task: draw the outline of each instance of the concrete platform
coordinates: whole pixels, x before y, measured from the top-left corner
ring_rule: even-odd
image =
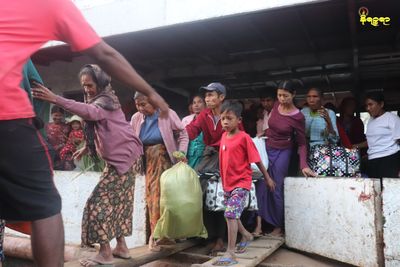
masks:
[[[293,248],[358,266],[383,266],[383,247],[381,201],[380,194],[381,190],[379,179],[334,178],[330,177],[320,178],[303,178],[287,177],[285,181],[285,214],[286,246]]]
[[[384,235],[385,249],[384,247],[385,267],[391,267],[400,266],[400,179],[392,178],[383,178],[383,190],[382,194],[383,210],[384,223],[383,227]]]
[[[86,172],[84,173],[76,171],[54,171],[54,181],[62,199],[62,214],[64,223],[65,237],[66,244],[75,245],[80,245],[81,241],[81,223],[84,207],[89,196],[99,180],[101,173],[97,172]],[[129,248],[132,248],[146,244],[146,221],[145,184],[144,176],[138,176],[136,180],[133,218],[133,229],[132,236],[126,238],[127,244]],[[26,237],[27,236],[6,228],[6,233],[12,234],[17,236]],[[115,246],[115,239],[110,243]]]

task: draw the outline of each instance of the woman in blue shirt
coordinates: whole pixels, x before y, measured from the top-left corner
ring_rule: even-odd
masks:
[[[305,117],[305,121],[306,137],[309,143],[310,148],[315,145],[330,144],[338,144],[339,138],[336,122],[336,117],[335,113],[331,110],[327,109],[322,106],[322,100],[323,94],[321,90],[317,88],[310,88],[307,93],[307,97],[306,99],[308,106],[302,109],[302,112]]]

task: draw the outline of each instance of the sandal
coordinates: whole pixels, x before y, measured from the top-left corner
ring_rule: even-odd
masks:
[[[252,242],[250,241],[242,241],[244,242],[239,242],[236,247],[235,253],[240,254],[244,253],[245,252],[246,252],[248,245]]]
[[[238,264],[238,261],[230,257],[222,257],[220,258],[216,261],[213,263],[212,264],[212,265],[217,266],[229,266],[233,265]]]

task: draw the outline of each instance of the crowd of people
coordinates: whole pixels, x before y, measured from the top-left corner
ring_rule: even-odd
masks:
[[[228,94],[225,86],[217,81],[200,88],[199,95],[193,98],[192,113],[182,121],[155,90],[143,80],[122,56],[98,37],[72,2],[67,0],[35,1],[22,0],[5,2],[0,8],[7,25],[0,30],[0,47],[2,63],[0,75],[0,95],[4,101],[0,108],[0,217],[0,241],[4,234],[4,221],[30,221],[32,249],[35,262],[38,266],[63,266],[64,236],[60,196],[53,182],[53,169],[75,169],[75,162],[86,156],[96,163],[104,162],[100,179],[86,203],[82,218],[82,246],[100,245],[100,250],[95,256],[81,260],[81,266],[95,266],[99,264],[112,264],[115,257],[128,259],[130,255],[124,237],[131,235],[135,181],[138,174],[144,174],[146,181],[146,201],[150,228],[149,249],[157,250],[169,240],[155,240],[152,234],[160,215],[160,175],[176,162],[172,152],[180,151],[186,154],[185,161],[198,172],[203,190],[207,189],[208,181],[204,173],[218,173],[223,188],[225,207],[223,211],[204,210],[204,222],[211,242],[210,253],[214,255],[222,251],[226,253],[214,263],[219,266],[236,264],[236,255],[244,252],[253,238],[264,234],[263,223],[271,226],[269,235],[280,236],[284,235],[284,179],[289,173],[290,161],[296,153],[299,158],[299,172],[306,177],[313,177],[319,174],[312,164],[314,146],[342,146],[360,151],[367,157],[364,165],[365,175],[371,177],[400,177],[400,118],[385,110],[385,101],[382,92],[370,92],[365,99],[365,106],[371,117],[364,136],[363,125],[355,114],[357,101],[353,98],[344,99],[340,107],[340,117],[336,118],[335,112],[323,106],[323,92],[317,88],[310,88],[307,93],[307,105],[301,110],[295,104],[295,98],[301,84],[291,80],[281,81],[273,91],[261,98],[261,107],[253,114],[246,112],[240,102],[226,100]],[[60,40],[69,43],[73,50],[85,53],[98,63],[83,66],[78,75],[84,96],[84,104],[56,95],[44,85],[40,77],[26,80],[25,85],[20,85],[31,64],[29,57],[49,40]],[[253,229],[248,228],[241,220],[252,183],[251,163],[255,163],[263,177],[257,184],[256,191],[258,206]],[[137,111],[127,123],[119,101],[111,86],[111,77],[117,79],[136,91],[134,99]],[[40,132],[41,124],[38,116],[47,102],[55,105],[51,111],[52,122],[45,125],[45,133]],[[264,140],[269,164],[265,167],[250,135]],[[74,115],[64,123],[64,109]],[[109,242],[116,238],[116,247],[112,249]],[[224,249],[224,239],[227,235],[228,245]],[[0,242],[0,260],[4,257]],[[236,242],[238,231],[241,235],[240,242]],[[30,96],[37,100],[36,105]],[[248,120],[254,115],[254,121]]]
[[[152,234],[160,216],[160,175],[177,161],[171,156],[174,151],[185,151],[187,163],[200,174],[207,172],[219,172],[225,193],[226,210],[222,212],[204,209],[204,221],[211,243],[210,254],[215,255],[220,251],[227,253],[215,264],[220,265],[236,263],[235,253],[242,253],[252,239],[265,234],[263,225],[270,225],[270,235],[281,237],[284,233],[284,179],[288,174],[291,154],[297,151],[299,158],[299,169],[304,176],[311,177],[319,175],[310,162],[314,149],[322,145],[342,145],[352,149],[369,148],[366,174],[370,177],[399,177],[400,150],[398,141],[400,137],[400,119],[391,113],[384,111],[384,99],[380,92],[369,93],[366,98],[366,109],[372,115],[365,134],[358,118],[353,115],[355,107],[353,98],[344,99],[340,108],[344,115],[337,118],[334,111],[323,106],[323,91],[314,87],[307,90],[306,105],[300,110],[295,104],[295,97],[300,84],[294,81],[288,80],[280,82],[274,94],[266,94],[261,97],[258,118],[253,135],[264,140],[269,162],[268,166],[259,166],[264,178],[256,183],[256,194],[258,202],[258,210],[250,234],[240,220],[245,201],[249,196],[251,177],[250,163],[262,164],[257,150],[243,127],[243,104],[226,100],[227,90],[223,84],[215,82],[200,88],[199,94],[192,98],[191,109],[192,113],[181,120],[171,108],[166,117],[160,117],[160,110],[150,103],[146,95],[137,92],[134,97],[137,112],[131,117],[130,126],[136,139],[135,144],[143,145],[143,163],[136,162],[133,166],[143,166],[142,171],[146,178],[146,199],[150,229],[149,248],[154,251],[160,249],[159,244],[165,244],[165,240],[155,240]],[[130,234],[133,195],[129,195],[124,209],[126,217],[108,222],[95,219],[92,213],[98,214],[106,208],[90,200],[101,194],[108,205],[114,202],[101,192],[101,185],[135,176],[138,171],[128,175],[110,170],[116,163],[114,157],[107,156],[107,151],[99,145],[107,140],[117,140],[121,130],[117,125],[126,125],[122,118],[115,120],[117,133],[102,133],[100,121],[112,119],[104,114],[120,109],[119,103],[107,79],[98,75],[107,75],[96,65],[87,65],[80,72],[81,82],[85,95],[85,105],[57,96],[38,83],[39,89],[34,89],[34,96],[49,101],[83,118],[85,124],[95,122],[97,131],[93,142],[87,141],[87,145],[79,150],[75,147],[66,149],[76,138],[74,131],[82,131],[82,120],[70,119],[71,135],[60,154],[66,150],[80,155],[92,149],[91,155],[99,155],[107,164],[99,184],[88,201],[83,215],[82,244],[89,245],[101,243],[99,255],[86,262],[89,267],[91,262],[112,263],[112,255],[125,258],[129,256],[123,237]],[[98,230],[98,224],[117,229],[122,228],[127,231],[117,230],[110,231],[117,234],[105,235],[100,239],[90,239]],[[56,107],[52,109],[53,124],[57,125],[60,109]],[[117,250],[112,251],[108,243],[114,237],[118,240]],[[108,145],[110,150],[119,148],[125,140]],[[241,232],[242,238],[236,247],[236,233]],[[228,246],[224,249],[224,238],[228,237]],[[107,80],[107,84],[99,85],[98,80]],[[207,185],[207,180],[202,180],[203,190]],[[353,140],[366,140],[358,144]],[[123,202],[125,196],[117,196]],[[63,131],[63,127],[57,127],[59,132]],[[107,110],[100,113],[99,108]],[[89,149],[92,142],[95,146]]]

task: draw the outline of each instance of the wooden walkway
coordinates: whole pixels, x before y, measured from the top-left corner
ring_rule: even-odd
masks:
[[[158,252],[149,251],[148,246],[143,246],[130,249],[130,254],[132,258],[124,260],[115,258],[113,266],[118,267],[138,267],[150,262],[158,260],[169,256],[199,244],[200,240],[187,240],[187,241],[173,245],[169,246],[161,246],[162,250]],[[75,260],[77,261],[66,262],[64,266],[67,267],[81,267],[79,260]],[[98,252],[81,252],[81,259],[84,259],[94,255]],[[113,265],[101,265],[106,267],[110,267]]]
[[[270,255],[280,247],[284,242],[284,238],[268,237],[262,237],[257,239],[250,243],[245,253],[241,254],[236,254],[238,263],[231,266],[238,267],[255,267],[263,261]],[[213,264],[220,258],[222,254],[217,257],[215,257],[208,261],[204,263],[200,264],[192,264],[192,267],[215,267]]]

